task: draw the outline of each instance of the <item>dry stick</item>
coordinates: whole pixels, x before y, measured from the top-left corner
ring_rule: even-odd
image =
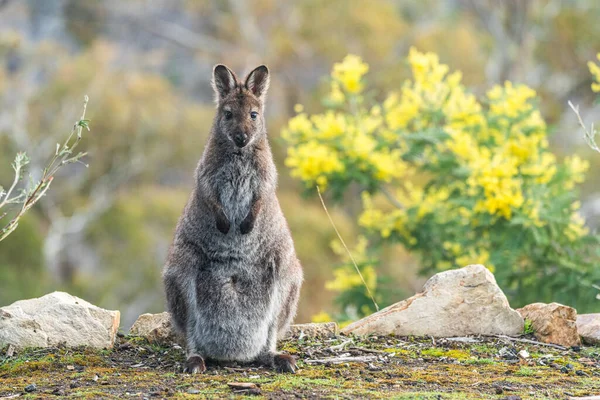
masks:
[[[377,356],[360,356],[356,357],[348,356],[343,357],[335,357],[320,359],[309,359],[304,361],[305,363],[310,364],[337,364],[349,362],[362,362],[369,363],[367,362],[377,361]]]
[[[369,353],[386,355],[390,355],[392,353],[388,352],[374,349],[370,349],[362,347],[350,346],[352,347],[348,347],[348,350],[355,350],[364,352]]]
[[[572,110],[573,110],[577,117],[579,125],[580,125],[584,132],[584,138],[589,146],[595,151],[600,152],[600,147],[596,144],[595,139],[596,132],[592,123],[589,131],[584,123],[579,111],[579,106],[575,106],[571,101],[568,101],[568,104]]]
[[[337,229],[333,220],[328,211],[320,191],[318,184],[316,187],[319,198],[327,216],[337,235],[342,244],[349,256],[360,278],[368,293],[368,294],[372,301],[377,311],[379,311],[379,307],[374,298],[364,278],[357,265],[357,264],[348,248],[345,243],[341,235]]]
[[[558,345],[549,343],[545,343],[527,339],[515,338],[503,335],[491,335],[494,337],[511,341],[519,342],[549,347],[555,348],[561,350],[568,350],[568,348],[563,346]]]

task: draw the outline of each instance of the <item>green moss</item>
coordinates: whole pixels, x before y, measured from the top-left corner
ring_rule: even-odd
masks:
[[[515,373],[516,376],[525,376],[523,377],[533,376],[537,374],[537,371],[531,368],[527,367],[520,367]]]
[[[465,364],[470,365],[487,365],[496,363],[497,362],[493,359],[489,358],[471,358],[467,360],[465,360]]]
[[[533,324],[531,320],[527,318],[525,319],[524,328],[524,333],[527,334],[533,334],[534,332]]]

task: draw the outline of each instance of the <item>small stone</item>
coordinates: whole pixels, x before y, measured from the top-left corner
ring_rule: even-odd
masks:
[[[575,372],[577,376],[584,376],[589,377],[590,375],[584,371],[582,370],[576,370]]]
[[[131,328],[129,334],[133,336],[139,336],[144,338],[153,343],[164,344],[176,343],[178,338],[173,328],[170,315],[167,311],[159,314],[149,314],[149,313],[140,315]]]
[[[258,385],[254,383],[248,382],[231,382],[226,384],[232,389],[232,391],[235,393],[247,395],[260,395],[261,391]]]
[[[191,388],[187,390],[187,393],[190,394],[199,394],[201,391],[199,389],[193,388]]]
[[[518,356],[517,352],[514,348],[508,347],[504,347],[499,350],[499,354],[503,359],[510,360],[517,360]]]
[[[535,337],[542,342],[555,344],[567,347],[575,346],[579,346],[581,343],[576,324],[577,317],[577,313],[575,309],[558,303],[552,303],[548,304],[542,303],[534,303],[517,310],[521,314],[523,318],[531,320]]]
[[[71,371],[75,369],[76,368],[72,365],[67,365],[66,369]]]
[[[565,373],[569,373],[570,369],[565,366],[564,366],[560,368],[560,372]]]
[[[342,334],[369,335],[384,335],[450,337],[474,335],[506,335],[513,336],[522,333],[524,326],[524,321],[520,314],[511,308],[506,297],[498,285],[492,273],[484,265],[470,265],[463,268],[441,272],[430,278],[423,287],[423,291],[405,300],[392,305],[349,325],[342,330]]]
[[[10,344],[7,349],[5,354],[7,358],[12,357],[14,354],[15,350],[15,346],[11,344]]]
[[[29,393],[33,392],[37,390],[37,388],[36,384],[29,384],[24,388],[25,392]]]
[[[519,351],[518,356],[523,359],[527,359],[531,356],[530,355],[526,349]]]
[[[227,385],[233,390],[245,390],[258,388],[257,384],[249,382],[228,382]]]

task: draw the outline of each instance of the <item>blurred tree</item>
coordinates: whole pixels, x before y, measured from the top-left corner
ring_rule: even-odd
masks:
[[[72,281],[74,272],[83,261],[81,255],[94,252],[85,241],[85,230],[112,206],[117,196],[118,190],[145,179],[166,179],[173,169],[186,165],[192,170],[196,155],[189,157],[190,150],[199,149],[207,132],[196,130],[207,110],[178,97],[165,79],[153,74],[120,71],[112,66],[114,59],[113,46],[99,41],[81,56],[71,57],[59,46],[49,43],[36,46],[24,41],[19,47],[20,55],[25,61],[22,69],[10,75],[2,94],[3,108],[1,119],[4,123],[1,132],[18,147],[28,149],[32,160],[44,160],[47,153],[54,148],[57,138],[46,133],[56,131],[74,108],[73,100],[85,92],[98,99],[87,115],[96,125],[98,134],[83,140],[90,153],[90,169],[79,168],[72,172],[72,179],[62,181],[41,204],[41,217],[48,226],[43,246],[44,262],[52,275],[64,282]],[[54,55],[53,59],[43,58],[49,53]],[[41,170],[40,165],[31,166],[33,170]],[[121,82],[115,86],[108,82]]]

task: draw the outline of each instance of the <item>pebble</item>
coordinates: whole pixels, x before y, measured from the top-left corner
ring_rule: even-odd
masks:
[[[29,384],[24,388],[25,392],[29,393],[33,392],[37,390],[37,388],[36,384]]]
[[[519,350],[518,356],[523,359],[527,359],[531,356],[530,355],[527,350],[521,350],[520,352]]]
[[[187,393],[190,394],[199,394],[201,391],[199,389],[193,388],[189,388],[191,389],[188,389]]]

